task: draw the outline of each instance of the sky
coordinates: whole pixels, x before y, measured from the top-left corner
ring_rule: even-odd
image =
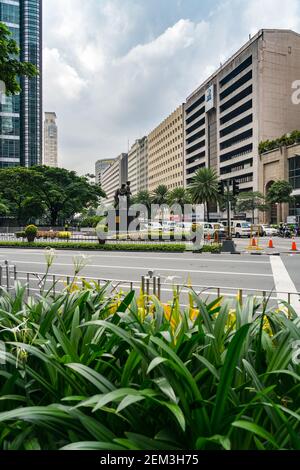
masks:
[[[261,28],[288,28],[300,32],[300,0],[205,0],[44,0],[44,111],[55,111],[58,117],[59,135],[59,164],[80,174],[93,173],[96,160],[115,157],[128,150],[135,140],[147,134],[186,100],[187,96],[240,47]]]

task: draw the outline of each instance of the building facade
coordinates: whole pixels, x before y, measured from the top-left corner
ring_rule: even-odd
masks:
[[[44,156],[43,161],[44,165],[51,167],[58,167],[58,128],[56,122],[56,117],[57,119],[56,113],[52,112],[45,112],[44,129]]]
[[[142,139],[138,139],[131,148],[128,154],[128,179],[131,183],[131,190],[133,195],[135,195],[140,191],[147,190],[148,184],[148,142],[147,137],[143,137]]]
[[[106,194],[106,198],[105,203],[108,207],[114,204],[114,197],[117,190],[121,185],[126,183],[128,179],[128,154],[123,153],[115,159],[113,164],[108,167],[102,174],[101,179],[101,184],[102,188]]]
[[[97,184],[101,185],[102,181],[102,175],[106,169],[110,167],[115,161],[115,159],[101,159],[97,161],[95,165],[95,172],[96,184]]]
[[[214,168],[222,181],[231,183],[233,178],[239,183],[241,191],[257,191],[259,187],[259,159],[258,146],[261,141],[271,140],[300,127],[300,106],[292,103],[292,83],[300,78],[300,35],[290,30],[261,30],[215,73],[187,98],[185,109],[185,185],[189,186],[196,171],[203,166]]]
[[[3,168],[22,165],[28,167],[42,163],[42,36],[42,0],[0,0],[0,21],[7,25],[20,48],[19,60],[28,61],[36,65],[39,71],[39,75],[33,79],[21,78],[20,82],[22,90],[20,96],[6,97],[0,105],[0,168]]]
[[[275,181],[281,180],[285,180],[290,182],[294,190],[292,195],[294,196],[294,201],[292,204],[274,205],[269,213],[261,213],[261,222],[268,223],[286,222],[288,217],[296,217],[296,221],[300,223],[300,143],[289,146],[284,146],[269,152],[264,153],[260,156],[259,169],[259,190],[265,195],[267,195],[268,190]]]
[[[183,186],[184,182],[183,163],[183,159],[184,105],[181,105],[166,119],[155,129],[148,135],[148,189],[151,193],[160,185],[166,185],[170,191],[177,187]]]

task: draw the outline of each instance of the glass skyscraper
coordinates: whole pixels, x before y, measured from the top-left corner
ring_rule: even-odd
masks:
[[[38,77],[31,79],[21,78],[21,85],[22,91],[20,95],[11,97],[5,97],[4,102],[0,103],[0,169],[19,165],[27,167],[42,163],[42,43],[42,0],[0,0],[0,21],[7,25],[20,47],[20,59],[35,64],[40,72]]]

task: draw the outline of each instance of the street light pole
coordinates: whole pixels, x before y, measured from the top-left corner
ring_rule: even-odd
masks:
[[[231,234],[231,216],[230,191],[230,187],[229,180],[227,180],[227,185],[226,183],[227,191],[227,195],[226,193],[227,201],[227,215],[228,233],[228,240],[230,240],[232,239]]]

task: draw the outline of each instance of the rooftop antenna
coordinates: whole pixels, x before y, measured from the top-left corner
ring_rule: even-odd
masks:
[[[249,40],[251,40],[252,36],[251,37],[251,32],[249,35]]]

